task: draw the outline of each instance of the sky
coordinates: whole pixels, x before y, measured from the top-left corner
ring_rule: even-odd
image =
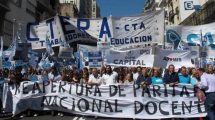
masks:
[[[101,16],[104,17],[112,15],[113,16],[129,16],[140,15],[143,11],[144,5],[144,1],[146,0],[97,0],[97,4],[98,4],[101,10]]]

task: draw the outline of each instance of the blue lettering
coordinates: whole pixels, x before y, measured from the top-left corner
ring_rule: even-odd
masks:
[[[55,39],[55,44],[59,44],[59,40],[57,39]]]
[[[130,31],[127,27],[130,25],[125,25],[125,31]]]
[[[114,42],[114,38],[111,38],[111,45],[112,45],[116,44]]]
[[[119,44],[119,39],[115,39],[115,44],[119,45],[117,44]]]
[[[133,29],[136,30],[136,26],[139,24],[136,23],[131,25],[135,28]]]
[[[29,41],[39,41],[39,38],[31,38],[30,35],[31,31],[31,27],[32,27],[40,24],[37,22],[35,23],[28,23],[27,26],[27,31],[26,36]]]
[[[44,46],[45,41],[40,41],[42,47],[43,46]]]
[[[52,18],[48,20],[47,19],[46,23],[49,24],[50,29],[51,39],[54,39],[53,24],[52,23],[54,20],[54,18]]]
[[[55,44],[53,40],[51,40],[50,44],[51,42],[51,46]]]
[[[88,19],[78,19],[77,22],[77,27],[80,31],[84,31],[89,29],[90,25],[90,20]],[[85,26],[81,26],[81,23],[85,23],[86,25]]]
[[[138,37],[135,37],[134,39],[136,43],[140,42],[138,40],[137,41]]]
[[[130,38],[130,43],[134,43],[133,38]]]
[[[210,44],[210,45],[213,50],[215,49],[215,46],[213,38],[211,32],[207,32],[204,37],[205,41],[205,46],[208,44],[206,44],[208,40]],[[202,46],[204,46],[203,44]]]
[[[147,37],[148,39],[148,41],[152,41],[152,36],[151,35]]]
[[[125,43],[128,44],[129,44],[129,41],[128,40],[130,39],[126,38],[125,39]]]
[[[75,32],[75,30],[67,30],[66,27],[67,25],[71,26],[68,28],[72,28],[70,23],[67,21],[65,20],[70,20],[70,18],[68,17],[63,16],[59,16],[62,27],[64,34],[76,33]]]
[[[195,44],[194,40],[199,40],[199,39],[198,35],[194,34],[191,34],[187,36],[188,45],[191,46],[196,46],[196,42]]]
[[[109,27],[108,22],[106,17],[104,17],[102,23],[100,33],[99,38],[103,38],[103,35],[106,34],[107,34],[110,39],[111,35]],[[105,31],[105,29],[106,29],[106,30]]]
[[[143,22],[141,22],[140,29],[145,29],[145,26]]]

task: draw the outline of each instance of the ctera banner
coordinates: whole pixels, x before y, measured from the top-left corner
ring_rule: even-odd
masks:
[[[106,117],[119,118],[127,118],[150,119],[175,118],[185,118],[202,117],[206,116],[204,104],[199,102],[198,98],[196,96],[197,89],[190,85],[180,85],[177,87],[170,87],[167,85],[160,85],[148,86],[144,89],[139,86],[131,85],[124,85],[94,86],[74,84],[65,82],[66,81],[41,83],[26,81],[20,84],[20,86],[12,85],[8,86],[8,91],[3,95],[8,95],[7,101],[3,101],[5,108],[8,105],[12,105],[11,108],[14,115],[18,114],[28,109],[33,110],[55,110],[63,112],[81,115],[92,116]]]
[[[185,43],[189,45],[190,46],[200,46],[204,47],[205,46],[209,46],[213,49],[215,49],[215,30],[213,26],[215,26],[215,23],[212,23],[203,25],[195,26],[167,26],[166,29],[166,41],[167,43],[171,43],[173,44],[175,49],[177,49],[179,46],[184,44]]]
[[[29,23],[27,26],[27,37],[28,41],[32,43],[32,49],[40,49],[45,48],[46,35],[51,36],[47,39],[49,39],[53,47],[54,46],[59,46],[63,42],[69,43],[78,41],[82,41],[86,43],[94,43],[98,42],[98,45],[108,44],[108,46],[114,47],[125,46],[129,46],[147,44],[153,44],[158,43],[156,44],[162,45],[164,41],[164,11],[157,11],[146,15],[129,17],[106,17],[99,19],[72,18],[61,16],[56,16],[40,23]]]

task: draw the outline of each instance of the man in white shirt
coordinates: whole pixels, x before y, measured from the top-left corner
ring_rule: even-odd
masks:
[[[101,78],[99,74],[98,73],[97,69],[95,68],[92,69],[92,74],[90,74],[88,84],[91,85],[100,85],[101,83]]]
[[[60,81],[61,80],[61,76],[58,72],[56,67],[52,67],[54,68],[51,68],[51,71],[48,75],[49,80],[52,81]]]
[[[136,81],[139,76],[140,74],[141,76],[141,72],[142,70],[140,66],[138,67],[137,68],[137,69],[136,73],[133,73],[133,79],[136,83]]]
[[[111,66],[107,65],[109,66],[106,66],[106,74],[103,74],[102,78],[103,84],[108,85],[112,85],[117,83],[117,79],[118,75],[116,72],[112,71],[112,70]]]
[[[206,109],[208,114],[209,120],[215,120],[215,76],[213,74],[209,74],[205,73],[204,69],[203,68],[199,68],[198,71],[199,76],[201,77],[201,81],[198,85],[198,86],[200,89],[204,89],[205,91],[206,98],[205,105]]]

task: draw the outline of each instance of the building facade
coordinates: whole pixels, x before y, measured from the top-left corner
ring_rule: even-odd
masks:
[[[79,15],[78,11],[77,6],[72,3],[61,3],[60,5],[59,3],[58,10],[58,14],[61,16],[68,16],[72,18],[74,18],[78,17],[78,13]]]
[[[145,9],[143,9],[147,11],[150,10],[158,10],[165,9],[166,24],[169,25],[178,25],[180,24],[186,19],[193,13],[196,11],[199,11],[201,8],[208,0],[151,0],[153,1],[148,0],[151,2],[146,2]]]
[[[215,6],[214,8],[215,4],[215,1],[214,0],[210,0],[204,4],[201,9],[201,11],[192,13],[192,14],[179,24],[184,25],[200,25],[209,23],[214,22],[215,22]]]
[[[100,9],[98,5],[97,6],[97,1],[95,0],[60,0],[59,9],[59,11],[58,11],[60,15],[65,16],[73,17],[86,18],[96,18],[100,17]],[[68,14],[65,14],[66,13]]]
[[[58,1],[54,0],[1,0],[0,5],[0,15],[1,13],[0,22],[0,33],[3,37],[4,41],[4,46],[8,47],[11,43],[14,35],[18,35],[19,40],[23,42],[24,41],[26,41],[26,27],[29,22],[41,21],[50,17],[56,15],[55,4]]]

